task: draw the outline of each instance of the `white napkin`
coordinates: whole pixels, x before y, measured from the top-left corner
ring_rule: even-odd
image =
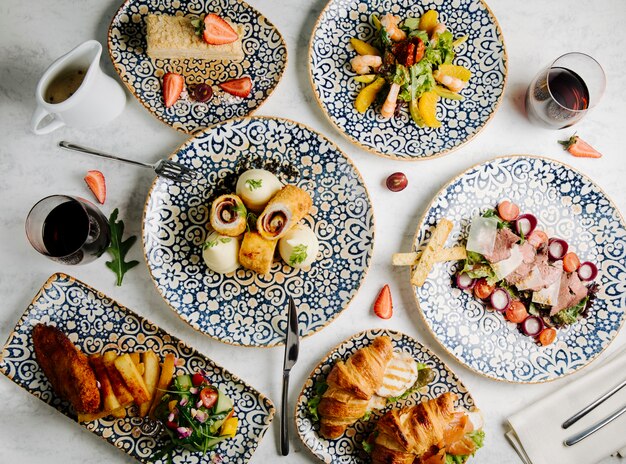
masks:
[[[626,413],[611,423],[575,445],[567,447],[563,444],[564,440],[603,419],[622,407],[626,405],[626,387],[614,395],[568,429],[562,429],[561,424],[571,416],[626,379],[626,346],[623,346],[596,368],[572,381],[546,397],[528,406],[507,419],[511,430],[505,434],[525,464],[554,464],[558,463],[577,464],[593,464],[617,452],[626,456]]]

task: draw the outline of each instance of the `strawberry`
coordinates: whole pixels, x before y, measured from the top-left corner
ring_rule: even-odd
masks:
[[[202,34],[205,42],[212,45],[220,45],[235,42],[238,38],[237,32],[223,19],[219,16],[213,13],[210,13],[205,16],[204,21]]]
[[[100,204],[104,204],[106,197],[106,187],[104,175],[100,171],[96,170],[90,170],[84,178],[85,181],[90,189],[93,193]]]
[[[393,309],[391,293],[389,285],[385,285],[381,290],[378,295],[374,304],[373,309],[377,316],[383,319],[390,319],[393,313]]]
[[[184,78],[180,75],[175,73],[169,72],[164,75],[163,80],[163,97],[165,105],[168,108],[174,105],[179,98],[183,90],[184,86]]]
[[[226,92],[233,95],[238,97],[245,98],[250,94],[252,87],[252,82],[249,76],[241,78],[230,80],[219,84],[219,87]]]
[[[603,155],[586,142],[576,135],[574,135],[567,140],[557,141],[565,148],[563,149],[570,152],[573,156],[585,158],[599,158]]]

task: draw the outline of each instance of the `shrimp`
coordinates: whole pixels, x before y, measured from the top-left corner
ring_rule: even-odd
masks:
[[[433,30],[433,31],[431,35],[431,40],[435,41],[437,40],[439,35],[446,31],[446,25],[443,23],[438,23]]]
[[[400,21],[400,17],[388,13],[380,19],[380,23],[385,29],[390,39],[394,41],[400,41],[406,39],[406,33],[397,26]]]
[[[450,90],[454,92],[459,92],[465,87],[466,83],[462,80],[458,78],[446,75],[437,70],[437,71],[433,72],[433,76],[437,81],[445,86]]]
[[[370,68],[378,69],[382,64],[382,59],[380,56],[372,55],[359,55],[352,59],[350,62],[354,71],[358,74],[366,74],[370,72]]]
[[[391,84],[390,90],[381,110],[381,114],[383,118],[387,119],[391,118],[394,114],[397,100],[401,85],[394,83]]]

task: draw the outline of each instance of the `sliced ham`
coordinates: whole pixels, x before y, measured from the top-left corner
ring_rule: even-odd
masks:
[[[550,314],[552,316],[564,309],[574,306],[581,302],[588,294],[588,289],[581,281],[576,272],[572,273],[562,274],[557,304],[552,307]]]
[[[535,248],[526,240],[519,248],[523,258],[523,262],[510,274],[506,277],[506,281],[510,284],[516,284],[525,280],[530,276],[535,265],[534,263],[536,256]]]
[[[485,258],[491,263],[495,263],[501,261],[510,257],[511,253],[510,248],[521,239],[508,228],[505,228],[498,230],[492,254],[484,254]]]

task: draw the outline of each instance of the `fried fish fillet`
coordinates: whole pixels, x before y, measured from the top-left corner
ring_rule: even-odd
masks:
[[[100,410],[100,395],[95,374],[88,361],[87,356],[78,350],[72,343],[67,336],[55,327],[42,324],[37,324],[33,330],[33,340],[37,360],[53,387],[58,396],[69,401],[77,412],[84,413],[94,413]]]

